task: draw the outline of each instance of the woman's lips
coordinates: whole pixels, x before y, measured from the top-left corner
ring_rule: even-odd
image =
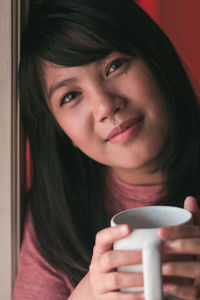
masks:
[[[145,118],[142,116],[138,116],[138,117],[130,119],[122,123],[118,126],[113,129],[109,134],[106,139],[106,143],[108,141],[112,143],[124,142],[124,141],[128,140],[140,125],[141,125],[142,121]]]

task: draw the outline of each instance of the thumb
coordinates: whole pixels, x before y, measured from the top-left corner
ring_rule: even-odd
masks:
[[[192,196],[188,196],[188,198],[187,196],[184,202],[184,208],[192,213],[194,221],[194,222],[196,225],[200,225],[200,210],[198,205],[197,202],[196,198]]]

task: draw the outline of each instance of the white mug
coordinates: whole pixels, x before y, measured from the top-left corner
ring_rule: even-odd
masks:
[[[138,208],[130,209],[121,212],[113,216],[111,220],[111,226],[122,224],[128,224],[131,228],[131,233],[126,237],[114,243],[113,249],[118,250],[142,250],[143,265],[139,265],[123,266],[118,268],[118,271],[125,272],[143,272],[144,283],[144,287],[138,287],[120,289],[125,292],[144,291],[145,296],[145,300],[163,300],[162,283],[162,272],[161,253],[160,249],[161,244],[161,240],[158,235],[158,230],[160,227],[181,225],[186,224],[192,224],[192,214],[188,211],[182,208],[167,206],[147,206]]]

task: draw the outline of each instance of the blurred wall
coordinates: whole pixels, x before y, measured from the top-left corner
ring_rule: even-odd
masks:
[[[159,18],[159,22],[164,31],[165,31],[174,43],[180,55],[188,67],[194,78],[200,85],[200,35],[199,31],[200,27],[200,0],[159,0],[160,4],[159,10],[160,14]]]
[[[199,34],[200,26],[200,0],[138,0],[138,2],[146,11],[161,27],[169,37],[175,46],[184,63],[186,64],[189,74],[197,88],[198,89],[200,85],[200,32]]]

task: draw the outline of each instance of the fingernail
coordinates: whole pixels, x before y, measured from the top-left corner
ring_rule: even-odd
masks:
[[[169,251],[174,249],[174,243],[172,242],[167,241],[163,243],[162,246],[162,250]]]
[[[126,224],[124,224],[120,226],[120,232],[123,233],[128,233],[130,231],[130,227]]]
[[[168,292],[172,291],[173,287],[173,285],[167,282],[168,283],[164,283],[163,286],[163,290],[164,292]]]
[[[167,263],[163,263],[162,268],[163,275],[164,275],[168,274],[169,269],[169,265]],[[163,283],[165,283],[164,281]]]
[[[160,238],[165,240],[165,232],[163,228],[161,227],[160,229],[159,227],[158,234]]]

